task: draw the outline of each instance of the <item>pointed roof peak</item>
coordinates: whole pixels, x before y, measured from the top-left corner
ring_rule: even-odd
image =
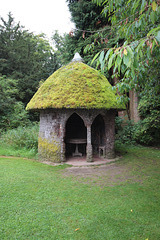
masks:
[[[77,51],[74,56],[74,57],[71,62],[83,62],[83,60],[79,53]]]

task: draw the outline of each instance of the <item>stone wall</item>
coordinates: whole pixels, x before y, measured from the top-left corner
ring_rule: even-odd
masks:
[[[114,158],[115,156],[114,146],[115,140],[115,121],[116,111],[108,111],[106,115],[105,113],[105,134],[106,140],[105,147],[106,153],[105,153],[107,158]]]
[[[40,126],[38,144],[38,149],[40,160],[41,158],[44,159],[49,160],[55,162],[59,161],[60,163],[61,155],[61,150],[60,145],[61,147],[60,136],[60,128],[59,117],[57,113],[56,112],[46,111],[42,111],[40,115]]]
[[[109,158],[114,156],[114,140],[115,128],[114,124],[115,114],[115,110],[102,110],[70,109],[53,109],[49,110],[45,110],[41,111],[40,116],[40,121],[39,142],[38,147],[39,155],[40,159],[44,159],[49,160],[53,162],[61,162],[65,161],[65,131],[66,123],[69,117],[74,113],[78,114],[82,119],[87,129],[87,143],[86,152],[87,156],[86,157],[87,161],[92,161],[93,156],[92,155],[91,132],[91,126],[93,122],[97,115],[101,114],[104,120],[105,124],[105,157]]]

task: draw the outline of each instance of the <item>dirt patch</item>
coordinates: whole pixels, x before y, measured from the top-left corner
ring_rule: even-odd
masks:
[[[72,166],[68,167],[62,170],[61,171],[62,175],[67,178],[68,177],[72,178],[72,181],[80,182],[85,184],[98,185],[102,187],[105,186],[109,186],[122,185],[126,183],[126,182],[129,183],[142,182],[141,176],[134,175],[131,168],[125,164],[120,164],[119,161],[122,157],[118,157],[110,160],[108,159],[94,158],[94,161],[91,163],[87,163],[85,158],[73,158],[69,159],[64,163]],[[45,161],[42,162],[53,166],[64,164],[62,163],[58,164]]]
[[[63,176],[66,177],[72,177],[73,181],[78,181],[85,184],[90,184],[102,186],[108,186],[121,185],[130,182],[130,183],[137,182],[141,182],[140,178],[137,177],[132,174],[129,168],[123,165],[118,164],[115,162],[116,163],[112,163],[103,165],[94,166],[90,166],[74,167],[76,166],[69,167],[63,170],[62,171]]]
[[[90,165],[86,165],[86,160],[81,159],[77,160],[80,162],[76,163],[77,159],[72,159],[72,161],[69,161],[65,163],[73,165],[62,170],[60,170],[62,175],[67,178],[68,177],[72,178],[72,181],[79,182],[86,184],[97,185],[102,187],[107,186],[123,185],[127,182],[128,183],[133,183],[137,182],[142,183],[142,178],[136,174],[137,175],[133,175],[132,170],[132,169],[128,168],[130,167],[123,164],[120,164],[118,160],[121,158],[116,158],[118,159],[107,160],[102,164],[100,159],[93,159],[96,161]],[[55,166],[59,165],[63,165],[63,163],[54,163],[47,161],[43,161],[42,163],[49,165]],[[10,156],[0,156],[0,157],[5,158],[6,158],[19,159],[17,158],[31,160],[26,158]],[[93,164],[95,163],[96,165]]]

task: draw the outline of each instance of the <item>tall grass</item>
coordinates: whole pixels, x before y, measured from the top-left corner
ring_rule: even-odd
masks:
[[[0,139],[0,155],[10,155],[28,157],[35,157],[37,153],[38,147],[38,138],[39,124],[35,123],[33,123],[33,124],[26,127],[19,126],[18,128],[9,130],[6,132],[1,134]]]

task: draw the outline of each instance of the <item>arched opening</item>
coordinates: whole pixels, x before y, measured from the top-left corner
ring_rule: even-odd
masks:
[[[94,120],[91,127],[91,135],[93,151],[93,154],[96,155],[104,156],[105,152],[105,125],[102,115],[99,114]]]
[[[87,135],[87,130],[81,117],[75,113],[73,113],[69,118],[66,123],[65,140],[66,145],[66,149],[65,154],[66,152],[66,157],[73,156],[82,156],[86,155],[86,151]]]

